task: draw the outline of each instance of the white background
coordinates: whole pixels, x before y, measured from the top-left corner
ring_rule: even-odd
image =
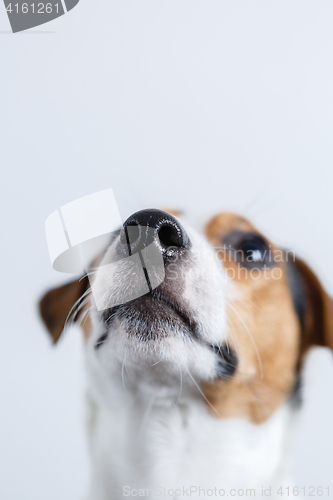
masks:
[[[68,278],[52,270],[46,248],[43,222],[54,209],[79,197],[111,186],[114,190],[123,218],[137,209],[152,205],[178,207],[199,217],[225,209],[237,210],[250,218],[277,243],[295,248],[313,267],[332,294],[333,290],[332,228],[333,48],[333,5],[331,1],[203,0],[81,0],[77,7],[65,16],[31,31],[12,35],[5,10],[0,4],[1,198],[1,311],[0,382],[1,386],[0,439],[0,500],[79,500],[86,487],[89,471],[83,420],[84,382],[79,331],[73,331],[54,350],[37,316],[36,301],[45,289]],[[322,350],[312,354],[305,378],[305,403],[294,460],[294,476],[296,485],[330,486],[333,495],[332,465],[333,365],[330,353]]]

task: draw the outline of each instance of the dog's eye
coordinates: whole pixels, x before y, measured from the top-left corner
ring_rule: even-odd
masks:
[[[249,262],[263,262],[265,254],[267,249],[266,248],[262,241],[258,241],[258,239],[252,238],[248,238],[240,244],[240,249],[242,252],[246,261]]]
[[[261,267],[265,265],[268,266],[274,264],[271,250],[265,240],[258,235],[251,233],[247,233],[249,234],[244,234],[237,244],[235,244],[235,254],[236,260],[246,267]]]
[[[275,263],[272,250],[268,244],[260,235],[251,232],[247,233],[244,233],[240,231],[234,231],[226,236],[223,240],[225,247],[229,254],[230,258],[241,264],[243,266],[250,268],[260,268],[273,266]]]

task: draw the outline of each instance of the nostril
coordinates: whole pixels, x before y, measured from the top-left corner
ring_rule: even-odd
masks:
[[[124,246],[128,248],[129,253],[137,251],[146,247],[155,240],[157,235],[161,246],[163,255],[166,259],[178,249],[180,250],[189,248],[191,244],[186,232],[177,219],[165,212],[155,209],[147,209],[135,213],[126,220],[123,226],[124,228],[119,242]],[[134,249],[132,246],[134,243]]]
[[[176,228],[168,225],[163,225],[158,232],[158,236],[160,241],[163,245],[167,247],[174,246],[182,246],[183,244],[183,240]]]

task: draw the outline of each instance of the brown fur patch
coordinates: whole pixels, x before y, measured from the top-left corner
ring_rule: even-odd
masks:
[[[306,299],[306,305],[302,337],[300,353],[300,366],[306,353],[312,346],[316,345],[329,347],[333,350],[333,302],[326,292],[316,276],[308,266],[298,258],[295,264],[303,282]]]
[[[160,208],[160,210],[162,210],[176,217],[180,217],[182,215],[182,211],[178,210],[176,210],[165,208]]]
[[[288,281],[285,263],[277,261],[276,266],[267,269],[266,275],[260,272],[250,274],[249,269],[232,260],[229,252],[218,253],[229,275],[233,275],[234,288],[228,309],[229,335],[229,343],[236,351],[239,361],[237,372],[231,380],[226,382],[221,380],[214,381],[204,386],[204,393],[221,417],[244,417],[254,422],[259,423],[267,419],[292,390],[296,379],[298,356],[300,344],[300,325],[294,309]],[[218,215],[207,225],[206,234],[213,247],[220,247],[224,237],[229,233],[236,230],[260,234],[248,221],[236,215],[227,213]],[[272,254],[276,249],[272,244]],[[274,272],[276,277],[280,275],[279,279],[274,279]]]
[[[52,337],[54,344],[58,341],[65,326],[66,320],[69,320],[71,315],[71,309],[89,287],[89,282],[87,277],[85,277],[81,280],[77,279],[60,287],[51,290],[43,296],[39,303],[39,308],[41,316],[46,326]],[[83,312],[79,312],[81,313],[73,316],[73,321],[76,322]]]

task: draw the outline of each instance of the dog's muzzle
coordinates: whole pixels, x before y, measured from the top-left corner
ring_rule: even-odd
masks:
[[[170,323],[174,320],[182,328],[191,329],[190,321],[179,302],[180,289],[183,285],[183,280],[179,271],[186,260],[191,244],[190,240],[185,230],[177,219],[168,213],[155,209],[146,209],[135,213],[126,220],[121,231],[112,259],[118,264],[116,277],[113,281],[114,285],[113,292],[110,296],[109,307],[104,307],[103,319],[113,319],[117,315],[128,321],[132,319],[133,330],[137,330],[135,323],[140,324],[144,321],[148,330],[153,329],[156,322]],[[172,276],[170,271],[173,266]]]
[[[213,260],[207,260],[207,266],[212,266],[212,280],[202,277],[195,272],[205,267],[204,256],[205,246],[193,234],[191,242],[187,233],[178,220],[168,213],[153,208],[134,213],[125,222],[118,238],[114,243],[110,257],[115,265],[111,280],[106,267],[105,279],[101,282],[101,296],[107,298],[101,314],[101,319],[106,331],[98,340],[95,347],[99,349],[114,332],[122,338],[121,342],[130,340],[129,347],[133,339],[140,344],[140,350],[145,344],[150,357],[157,352],[172,359],[174,348],[163,350],[163,340],[171,338],[177,348],[177,352],[200,363],[196,357],[199,352],[211,362],[208,378],[230,377],[237,367],[237,358],[226,342],[226,337],[220,331],[225,326],[224,309],[223,281]],[[152,348],[149,341],[158,341]],[[165,345],[171,347],[169,342]]]
[[[169,264],[174,263],[178,270],[187,256],[191,245],[190,240],[185,230],[176,218],[169,214],[160,210],[152,209],[147,209],[135,213],[126,220],[117,238],[110,246],[105,255],[93,284],[92,289],[97,307],[99,311],[125,304],[151,293],[165,284],[171,267]]]

